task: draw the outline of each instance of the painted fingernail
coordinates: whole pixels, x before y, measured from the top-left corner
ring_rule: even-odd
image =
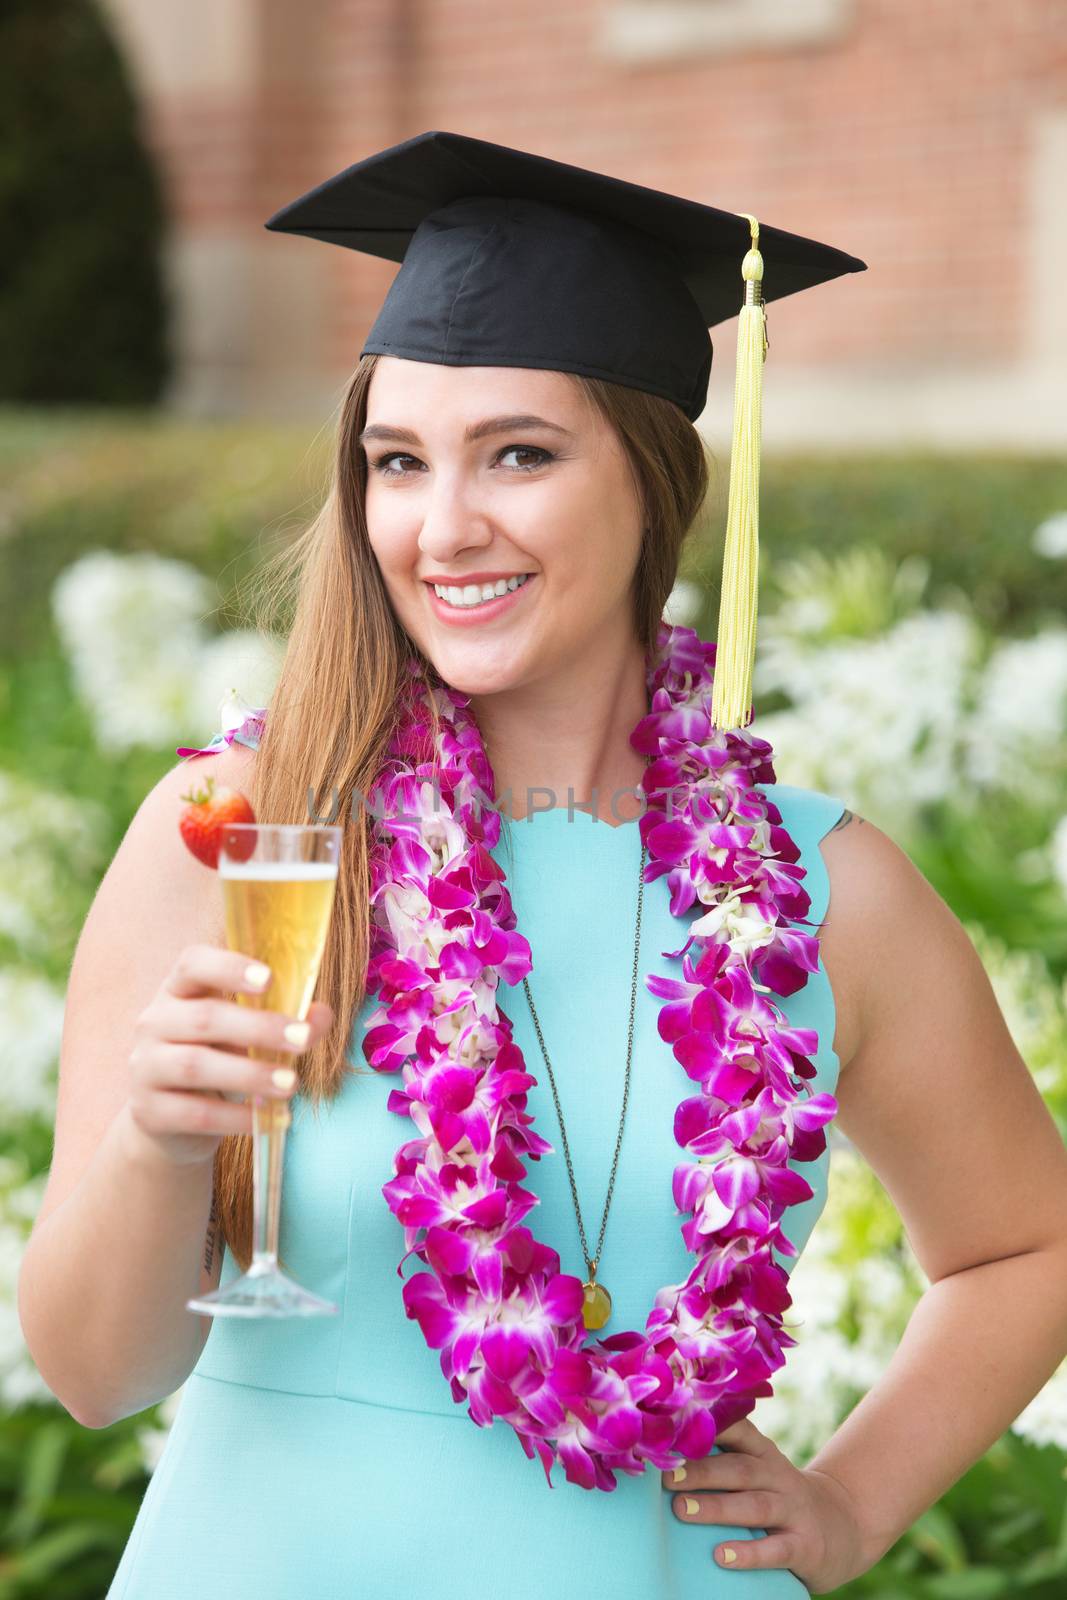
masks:
[[[695,1499],[691,1497],[685,1497],[684,1502],[684,1507],[687,1515],[695,1515],[699,1510],[699,1502]]]
[[[257,962],[247,965],[244,974],[244,980],[250,986],[256,988],[263,988],[270,981],[271,973],[270,967],[264,963]]]
[[[736,1551],[731,1547],[721,1547],[719,1552],[721,1560],[727,1565],[737,1560]]]
[[[293,1069],[279,1068],[272,1072],[272,1082],[278,1089],[287,1090],[293,1087],[296,1081],[296,1073]]]
[[[307,1045],[311,1030],[309,1022],[295,1022],[287,1024],[282,1033],[286,1041],[296,1047],[302,1049]]]
[[[686,1470],[684,1466],[678,1466],[673,1469],[673,1480],[676,1484],[684,1482],[687,1476]]]

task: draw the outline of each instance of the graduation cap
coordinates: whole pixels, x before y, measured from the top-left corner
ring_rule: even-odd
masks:
[[[755,637],[762,367],[767,351],[765,303],[867,266],[837,248],[757,222],[750,214],[723,210],[576,166],[456,133],[431,130],[346,167],[276,212],[264,226],[402,263],[360,352],[445,364],[523,367],[567,371],[632,387],[672,400],[693,423],[704,409],[714,349],[707,329],[739,316],[730,488],[712,716],[716,727],[740,728],[750,720]]]

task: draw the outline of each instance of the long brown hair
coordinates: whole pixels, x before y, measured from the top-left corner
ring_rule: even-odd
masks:
[[[341,401],[331,481],[324,504],[310,526],[261,571],[253,598],[254,623],[269,632],[287,634],[287,646],[247,789],[256,815],[277,823],[308,821],[310,814],[344,824],[334,913],[315,994],[333,1007],[337,1025],[302,1058],[300,1092],[314,1107],[338,1094],[349,1072],[372,1070],[347,1058],[350,1029],[364,998],[369,938],[369,862],[372,816],[358,796],[372,796],[387,752],[406,661],[413,655],[430,679],[434,670],[396,619],[368,537],[364,506],[367,461],[357,440],[365,421],[368,388],[378,357],[362,356]],[[633,584],[635,631],[646,653],[654,644],[665,604],[677,578],[681,549],[708,493],[709,458],[701,435],[674,403],[636,389],[568,373],[615,431],[625,449],[642,508],[645,531]],[[252,1240],[252,1141],[240,1135],[223,1137],[215,1156],[215,1179],[219,1225],[226,1245],[243,1270],[250,1263]]]

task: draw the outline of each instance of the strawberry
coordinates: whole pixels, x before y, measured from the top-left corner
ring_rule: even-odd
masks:
[[[230,823],[254,823],[256,819],[250,803],[243,793],[225,786],[216,790],[214,776],[208,776],[205,786],[180,796],[187,803],[179,818],[179,828],[183,841],[194,856],[206,866],[217,870],[221,829]],[[246,860],[254,853],[256,834],[250,831],[231,840],[227,853],[232,858]]]

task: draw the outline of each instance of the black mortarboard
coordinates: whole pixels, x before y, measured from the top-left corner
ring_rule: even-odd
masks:
[[[570,371],[636,387],[673,400],[695,422],[705,404],[713,350],[707,329],[738,314],[742,293],[738,271],[751,237],[745,216],[537,155],[451,132],[431,131],[358,161],[277,211],[265,224],[268,230],[299,234],[402,263],[361,352],[456,365],[524,366]],[[760,224],[760,246],[773,268],[763,289],[768,302],[864,267],[866,263],[826,244]]]
[[[541,368],[596,377],[668,398],[695,422],[705,405],[712,358],[709,327],[737,315],[740,319],[730,497],[715,690],[715,725],[740,727],[747,719],[755,633],[761,368],[767,350],[764,303],[865,268],[866,263],[834,247],[762,224],[748,214],[723,210],[538,155],[450,132],[431,130],[352,164],[277,211],[264,225],[402,263],[361,351],[441,364]],[[769,263],[765,286],[761,250]]]

